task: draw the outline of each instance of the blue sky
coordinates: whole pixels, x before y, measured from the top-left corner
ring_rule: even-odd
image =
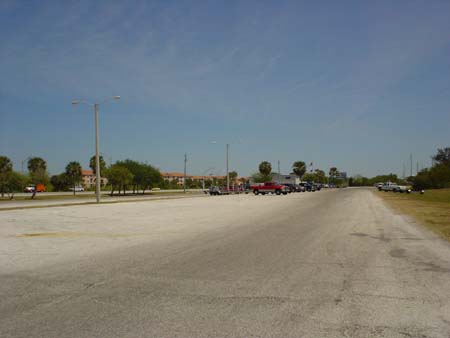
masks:
[[[415,165],[428,166],[436,148],[450,146],[450,2],[442,0],[420,1],[82,1],[15,1],[1,0],[0,5],[0,154],[9,156],[19,171],[22,161],[31,155],[46,158],[51,174],[61,172],[69,161],[78,160],[85,168],[95,148],[93,111],[89,106],[71,106],[71,100],[80,98],[95,102],[120,94],[121,100],[103,104],[100,108],[100,148],[107,161],[129,158],[153,164],[165,171],[182,171],[184,152],[189,153],[188,172],[199,175],[211,166],[218,173],[225,168],[225,143],[231,143],[230,167],[243,175],[255,172],[260,161],[267,160],[275,166],[280,159],[282,172],[288,172],[293,161],[303,160],[327,171],[331,165],[351,174],[374,175],[387,172],[402,174],[403,165],[409,166],[409,154],[413,153]]]

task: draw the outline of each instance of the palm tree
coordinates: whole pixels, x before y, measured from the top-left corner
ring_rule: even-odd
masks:
[[[46,165],[46,161],[39,157],[33,157],[28,160],[28,169],[31,174],[35,173],[41,170],[46,171],[47,167]]]
[[[292,168],[293,172],[300,178],[305,174],[306,170],[306,166],[305,162],[301,161],[297,161],[293,163]]]
[[[92,169],[94,174],[96,174],[96,159],[95,155],[90,158],[90,160],[89,165],[91,169]],[[102,155],[99,156],[100,169],[100,173],[103,173],[106,168],[106,163]]]
[[[30,173],[31,182],[35,184],[47,184],[49,180],[49,178],[47,172],[47,165],[45,160],[39,157],[33,157],[28,160],[28,169]],[[33,196],[34,198],[34,193]]]
[[[66,174],[73,186],[73,193],[75,196],[76,190],[76,184],[80,182],[82,175],[82,168],[79,162],[71,162],[69,163],[68,163],[65,169]]]
[[[5,185],[8,183],[12,173],[12,170],[13,166],[11,161],[8,157],[4,156],[0,156],[0,178],[1,192],[1,196],[4,197],[4,195]]]
[[[332,177],[336,177],[338,174],[339,173],[336,167],[331,167],[329,171],[329,176]]]
[[[269,176],[270,175],[272,171],[272,167],[270,163],[267,161],[262,161],[259,166],[259,170],[261,174],[261,175],[265,176]]]

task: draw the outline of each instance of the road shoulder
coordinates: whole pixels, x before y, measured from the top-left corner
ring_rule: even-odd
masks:
[[[450,206],[447,202],[435,201],[429,198],[427,199],[414,195],[386,192],[373,191],[373,193],[385,202],[385,204],[393,210],[411,218],[417,223],[430,230],[444,239],[450,242]],[[425,193],[433,194],[433,192],[427,192]]]

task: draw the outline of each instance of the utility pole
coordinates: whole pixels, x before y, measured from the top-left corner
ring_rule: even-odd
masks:
[[[412,157],[413,159],[412,154],[410,154],[410,176],[412,177],[413,176],[412,171],[413,170],[412,167]]]
[[[186,193],[186,173],[187,159],[187,155],[185,152],[184,161],[184,176],[183,185],[184,193]]]
[[[100,193],[101,175],[100,171],[99,150],[99,130],[98,121],[99,103],[93,104],[83,100],[72,100],[72,105],[86,104],[94,108],[95,120],[95,151],[96,149],[95,155],[96,167],[95,165],[96,171],[96,202],[100,204],[100,198],[101,194]],[[120,96],[115,96],[103,101],[104,102],[111,100],[116,100],[120,99]]]
[[[21,170],[22,174],[25,174],[24,169],[24,163],[30,159],[30,157],[27,157],[27,158],[21,161]]]
[[[229,178],[229,144],[226,144],[226,168],[227,184],[227,192],[228,190],[230,185]]]
[[[95,156],[96,162],[96,202],[100,204],[100,191],[101,175],[100,170],[99,151],[99,147],[98,116],[98,110],[99,105],[98,104],[94,104],[95,116],[95,136],[96,152]]]
[[[405,165],[403,162],[403,167],[402,178],[405,179],[406,174],[406,170]]]
[[[280,168],[280,160],[278,160],[278,182],[276,183],[280,184],[281,179]]]
[[[418,174],[419,170],[419,161],[417,161],[416,168],[416,176]]]

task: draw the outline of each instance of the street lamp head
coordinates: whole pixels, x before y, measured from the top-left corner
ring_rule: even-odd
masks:
[[[116,100],[118,100],[122,97],[118,96],[113,96],[112,98]]]
[[[75,105],[80,104],[80,100],[73,100],[72,103],[72,105]]]
[[[217,144],[217,141],[210,141],[210,143],[215,144]]]

